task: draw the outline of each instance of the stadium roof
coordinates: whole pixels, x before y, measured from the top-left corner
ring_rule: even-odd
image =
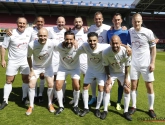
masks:
[[[117,0],[114,2],[122,2],[120,3],[112,3],[112,0],[102,0],[102,2],[96,3],[96,0],[94,4],[94,0],[88,1],[88,3],[80,0],[76,4],[75,0],[0,0],[0,13],[17,14],[22,14],[22,15],[26,14],[45,15],[53,15],[72,16],[82,16],[91,17],[96,11],[100,11],[103,13],[104,17],[110,17],[111,13],[115,13],[119,12],[124,15],[126,15],[132,11],[139,12],[148,12],[153,13],[165,12],[165,0],[128,0],[129,4],[124,4],[123,0]],[[131,2],[132,1],[132,5],[129,5]],[[105,3],[105,1],[107,2],[109,3]]]
[[[76,16],[93,16],[93,14],[97,11],[101,11],[104,15],[105,17],[110,15],[110,13],[112,13],[119,12],[123,14],[127,14],[130,9],[135,7],[135,5],[131,6],[131,1],[133,2],[134,0],[128,0],[129,3],[127,4],[122,2],[121,4],[119,3],[114,3],[110,2],[113,0],[103,0],[102,3],[97,1],[96,0],[94,4],[94,0],[90,1],[84,1],[86,2],[79,0],[79,2],[78,2],[71,0],[0,0],[0,13],[17,14],[22,14],[22,15],[26,14],[45,15],[51,15]],[[116,0],[116,2],[119,1],[119,2],[122,0]]]
[[[165,0],[140,0],[135,9],[133,9],[137,12],[149,12],[154,13],[155,11],[158,15],[160,12],[165,12]]]

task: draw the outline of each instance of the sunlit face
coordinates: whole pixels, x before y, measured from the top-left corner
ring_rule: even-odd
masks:
[[[37,29],[41,29],[44,25],[45,23],[43,18],[39,17],[38,19],[37,17],[36,24]]]
[[[139,15],[135,16],[132,20],[132,24],[136,31],[139,31],[141,29],[142,21],[142,17]]]
[[[64,43],[65,47],[69,49],[73,47],[75,39],[74,40],[74,35],[67,35],[63,38],[65,39]]]
[[[19,18],[17,21],[17,28],[19,32],[24,32],[25,29],[27,24],[27,20],[24,18]]]
[[[62,30],[64,28],[65,24],[65,19],[63,17],[59,17],[57,20],[57,26],[59,30]]]
[[[88,38],[88,42],[91,49],[94,50],[97,48],[98,38],[96,36],[92,36]]]
[[[83,25],[83,22],[81,18],[75,18],[74,23],[75,28],[77,29],[81,29]]]
[[[120,15],[116,16],[114,16],[112,20],[112,21],[114,25],[114,27],[119,28],[121,27],[122,20]]]
[[[102,25],[103,21],[103,19],[102,14],[97,14],[99,15],[95,15],[94,20],[95,23],[97,27],[100,27]]]
[[[119,37],[114,36],[113,38],[112,36],[111,43],[111,44],[113,52],[117,53],[118,52],[120,51],[121,41]]]
[[[45,29],[41,29],[40,31],[39,29],[38,36],[38,40],[40,44],[44,45],[46,43],[48,36],[48,31]]]

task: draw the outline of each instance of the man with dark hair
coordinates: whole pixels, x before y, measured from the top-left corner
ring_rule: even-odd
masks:
[[[89,34],[88,32],[88,43],[84,43],[79,49],[83,49],[86,54],[87,54],[88,62],[88,66],[86,74],[84,79],[83,92],[84,109],[82,113],[79,115],[82,117],[86,115],[89,111],[88,102],[88,96],[89,98],[88,90],[90,85],[93,81],[93,79],[97,79],[96,80],[98,84],[98,94],[97,98],[96,111],[95,113],[96,117],[100,117],[100,106],[102,101],[103,95],[103,90],[104,86],[105,76],[104,68],[102,64],[102,51],[108,47],[110,45],[106,44],[102,44],[98,43],[98,34],[94,32],[90,32]]]
[[[57,97],[59,105],[59,107],[55,113],[55,115],[57,115],[61,113],[64,109],[63,100],[63,96],[62,87],[66,78],[67,75],[70,74],[72,79],[72,83],[74,91],[74,103],[73,110],[75,113],[75,114],[79,115],[80,112],[78,106],[80,91],[79,78],[80,80],[80,70],[79,59],[79,55],[77,50],[78,48],[77,44],[75,40],[75,35],[74,33],[70,31],[66,31],[64,35],[64,41],[58,45],[57,49],[60,55],[60,59],[59,66],[57,73],[56,79],[56,83],[55,88],[56,86]]]
[[[120,13],[115,13],[113,16],[112,23],[113,21],[114,27],[113,25],[114,29],[108,30],[107,35],[108,41],[106,42],[110,43],[110,41],[113,35],[118,35],[120,38],[122,43],[121,45],[128,49],[129,49],[129,47],[131,44],[130,35],[128,30],[123,30],[121,26],[122,22],[122,17]],[[118,98],[117,102],[116,107],[117,110],[121,110],[121,101],[123,93],[123,87],[121,85],[120,81],[118,81]]]

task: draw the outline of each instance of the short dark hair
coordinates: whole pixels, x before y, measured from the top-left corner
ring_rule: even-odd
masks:
[[[18,17],[16,21],[17,24],[18,22],[18,20],[22,18],[26,20],[26,25],[28,23],[26,18],[24,17]]]
[[[95,36],[98,38],[98,34],[94,32],[90,32],[89,34],[88,32],[88,38]]]
[[[75,40],[75,34],[69,30],[70,31],[66,31],[64,34],[64,37],[66,37],[66,35],[73,35]]]
[[[120,13],[116,13],[112,16],[114,17],[115,16],[120,16],[122,20],[122,15]]]
[[[38,18],[42,18],[44,22],[45,22],[45,21],[44,17],[41,16],[37,16],[34,21],[34,23],[36,23],[38,19]]]

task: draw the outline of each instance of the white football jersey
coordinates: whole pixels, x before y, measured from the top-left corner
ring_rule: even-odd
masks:
[[[68,70],[76,69],[76,68],[80,66],[79,63],[79,55],[78,48],[77,50],[74,46],[70,49],[64,48],[62,47],[62,43],[61,43],[57,46],[57,50],[59,51],[60,56],[60,60],[59,67],[63,67]]]
[[[93,72],[104,73],[104,68],[102,64],[102,51],[108,47],[109,47],[109,44],[103,44],[97,43],[97,48],[94,50],[91,49],[88,43],[84,43],[80,48],[82,47],[87,55],[88,63],[88,69],[86,69],[91,71],[89,72]]]
[[[52,39],[57,39],[60,43],[64,41],[64,34],[66,31],[67,30],[63,28],[62,30],[59,30],[57,26],[49,28],[49,38]],[[56,64],[54,65],[58,64],[60,59],[59,58],[59,52],[55,50],[53,53],[53,57],[52,62],[53,65]]]
[[[84,43],[87,42],[87,34],[84,34],[84,29],[82,28],[79,30],[74,29],[76,30],[72,30],[72,31],[75,35],[75,39],[77,40],[79,46],[80,46]],[[86,54],[82,54],[80,56],[79,55],[80,63],[84,64],[85,63],[86,65],[87,61],[87,55]]]
[[[106,43],[107,44],[108,43],[107,36],[107,32],[110,28],[110,26],[105,24],[103,24],[99,27],[98,27],[95,25],[91,25],[88,31],[88,33],[91,32],[95,32],[99,35],[98,36],[99,43]]]
[[[102,55],[103,59],[103,66],[109,66],[110,72],[111,73],[125,73],[125,66],[130,66],[131,58],[131,57],[127,55],[126,48],[122,46],[120,46],[120,51],[118,53],[114,53],[111,46],[109,47],[103,51]]]
[[[28,45],[30,41],[31,36],[31,32],[28,32],[28,30],[26,30],[23,32],[22,33],[20,32],[16,29],[15,28],[12,32],[12,36],[7,36],[7,34],[4,38],[4,42],[3,40],[2,46],[3,48],[7,48],[8,50],[8,60],[14,61],[12,62],[14,63],[23,63],[27,62],[27,51]]]
[[[154,42],[150,42],[153,41],[155,39],[154,36],[153,32],[150,30],[146,28],[142,27],[141,27],[140,31],[136,31],[134,28],[130,28],[129,30],[131,38],[132,54],[132,65],[137,66],[144,67],[149,66],[151,58],[150,53],[150,47],[152,47],[156,45]]]
[[[31,57],[33,54],[33,66],[40,68],[44,68],[52,64],[52,56],[53,52],[56,48],[56,47],[59,43],[58,41],[54,41],[54,38],[53,40],[51,39],[47,39],[46,43],[43,45],[38,42],[38,40],[33,41],[35,42],[30,42],[28,48],[28,57]]]

